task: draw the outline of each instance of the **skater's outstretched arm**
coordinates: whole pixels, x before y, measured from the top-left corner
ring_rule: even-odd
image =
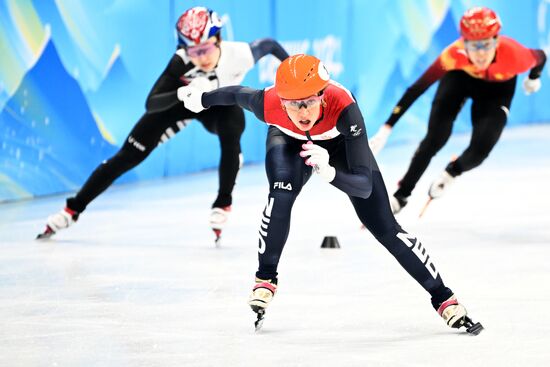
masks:
[[[392,110],[392,112],[386,121],[372,137],[369,142],[373,154],[377,155],[384,147],[391,133],[393,127],[407,110],[429,87],[443,76],[447,72],[443,67],[440,55],[432,64],[422,75],[422,76],[413,83],[406,91]]]
[[[345,144],[347,156],[347,167],[337,167],[335,177],[329,182],[349,195],[365,198],[369,196],[372,189],[372,167],[375,163],[367,143],[363,118],[357,104],[353,102],[343,110],[338,119],[337,129],[345,138]],[[196,111],[216,105],[237,105],[254,113],[258,119],[265,122],[264,111],[264,91],[240,86],[229,86],[202,94],[191,88],[183,89],[192,94],[183,96],[187,107],[193,110],[197,107]]]
[[[148,113],[160,112],[171,108],[180,102],[177,97],[177,89],[184,85],[183,81],[179,78],[190,68],[186,66],[182,59],[179,55],[174,54],[169,63],[154,85],[147,98],[145,107]]]
[[[535,66],[532,67],[527,77],[523,81],[523,88],[526,94],[529,95],[538,91],[541,87],[541,82],[540,77],[546,61],[546,55],[544,51],[539,49],[530,49],[531,53],[535,61]]]
[[[428,88],[438,80],[447,72],[442,66],[440,58],[437,58],[427,70],[409,87],[393,109],[391,114],[384,124],[393,127],[408,109]]]
[[[531,69],[529,73],[529,79],[536,79],[540,78],[541,75],[547,59],[546,53],[543,50],[539,49],[533,49],[531,50],[536,60],[536,65],[532,68]]]
[[[212,106],[223,105],[238,105],[238,106],[254,113],[259,120],[264,121],[264,91],[242,86],[229,86],[217,89],[213,91],[202,94],[201,103],[203,108],[208,108]]]
[[[277,58],[281,61],[285,59],[289,56],[282,46],[276,41],[270,38],[262,38],[254,41],[250,43],[250,47],[254,58],[255,63],[259,61],[263,57],[268,54],[271,54]]]

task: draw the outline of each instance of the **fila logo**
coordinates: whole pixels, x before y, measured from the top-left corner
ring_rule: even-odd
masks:
[[[397,233],[397,237],[408,247],[410,248],[415,255],[419,258],[433,278],[436,279],[438,275],[438,272],[433,263],[430,259],[430,257],[426,250],[418,239],[406,233]]]
[[[283,182],[275,182],[273,188],[275,189],[279,188],[280,189],[289,190],[287,191],[292,191],[292,187],[291,183],[284,184],[286,183]]]
[[[352,136],[357,136],[362,132],[362,128],[359,128],[358,130],[358,125],[356,124],[350,126],[350,131],[352,134]]]

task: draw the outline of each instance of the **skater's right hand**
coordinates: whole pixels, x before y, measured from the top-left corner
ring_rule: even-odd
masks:
[[[177,96],[179,100],[183,102],[185,107],[189,110],[195,113],[199,113],[205,109],[202,104],[202,98],[203,92],[194,87],[189,85],[190,86],[185,86],[178,88],[177,92]]]
[[[369,140],[369,146],[372,152],[375,156],[382,150],[386,143],[388,138],[391,134],[392,128],[390,125],[384,124],[379,129],[375,135]]]
[[[329,164],[330,157],[328,151],[324,148],[320,146],[315,144],[311,141],[301,145],[303,150],[299,153],[301,157],[305,158],[305,164],[314,167],[314,171],[322,178],[327,182],[331,182],[335,179],[336,172],[335,168]]]

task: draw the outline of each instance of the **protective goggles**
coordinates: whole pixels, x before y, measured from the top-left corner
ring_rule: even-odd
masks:
[[[322,96],[312,96],[305,99],[298,99],[294,100],[281,99],[281,102],[287,110],[295,111],[299,111],[303,107],[307,109],[320,105],[322,101]]]
[[[476,51],[487,51],[491,50],[496,47],[497,42],[497,38],[490,38],[492,39],[488,39],[476,41],[471,41],[465,40],[464,42],[465,48],[469,51],[475,52]]]
[[[187,55],[192,58],[200,57],[200,56],[204,55],[208,55],[215,51],[219,44],[210,42],[206,42],[195,46],[188,47],[186,50]]]

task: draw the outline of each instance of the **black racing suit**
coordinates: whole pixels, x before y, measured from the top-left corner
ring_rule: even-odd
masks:
[[[395,195],[401,197],[408,197],[427,168],[432,158],[446,143],[451,135],[453,124],[464,103],[468,97],[472,98],[471,116],[472,124],[472,132],[470,142],[465,151],[455,160],[449,163],[445,170],[453,177],[457,176],[480,165],[487,157],[499,139],[505,126],[515,89],[517,77],[503,82],[489,82],[472,77],[465,72],[460,70],[449,72],[441,79],[433,101],[429,119],[427,134],[421,142],[414,154],[408,169],[401,181]]]
[[[476,78],[461,70],[443,71],[437,60],[404,94],[385,124],[393,127],[405,112],[424,91],[441,77],[432,105],[429,118],[427,133],[416,150],[406,173],[399,183],[399,188],[393,195],[401,200],[410,196],[417,183],[427,168],[432,158],[447,142],[451,134],[454,121],[468,97],[472,100],[471,112],[472,130],[470,142],[467,148],[457,159],[452,161],[447,165],[446,170],[451,176],[455,177],[480,165],[488,156],[498,141],[506,124],[517,81],[517,75],[505,81],[495,81]],[[529,78],[534,79],[539,78],[546,61],[545,53],[541,50],[531,50],[538,63],[530,70]]]
[[[221,147],[221,153],[219,169],[219,191],[212,207],[226,207],[232,204],[232,192],[240,164],[240,139],[245,127],[244,111],[238,106],[219,106],[197,114],[187,110],[177,97],[177,89],[190,81],[182,76],[196,67],[190,62],[185,62],[179,55],[175,54],[153,87],[147,99],[145,113],[133,128],[121,148],[115,155],[98,166],[75,196],[67,199],[67,207],[79,213],[83,212],[89,203],[110,186],[114,180],[143,161],[161,142],[179,132],[185,125],[187,119],[196,119],[210,132],[218,136]],[[272,54],[282,61],[289,55],[276,41],[269,39],[261,39],[250,44],[250,50],[255,62],[267,54]]]
[[[356,103],[352,103],[341,112],[336,127],[341,134],[332,139],[313,142],[328,150],[330,157],[329,164],[336,168],[336,175],[331,184],[347,194],[360,220],[374,236],[395,258],[401,265],[432,297],[432,304],[436,308],[452,295],[452,291],[445,286],[428,252],[416,237],[405,232],[394,218],[388,200],[388,196],[383,179],[376,162],[369,147],[362,115]],[[312,174],[312,168],[304,163],[304,159],[299,154],[305,141],[297,139],[286,134],[276,126],[270,126],[267,138],[266,162],[265,166],[270,187],[267,205],[262,214],[262,225],[260,229],[259,252],[259,268],[256,274],[258,278],[276,280],[278,264],[289,232],[292,207],[298,195]],[[237,86],[223,88],[204,94],[202,98],[203,107],[225,105],[237,105],[253,112],[260,120],[264,121],[264,91]],[[359,131],[361,134],[351,134],[350,131]]]

